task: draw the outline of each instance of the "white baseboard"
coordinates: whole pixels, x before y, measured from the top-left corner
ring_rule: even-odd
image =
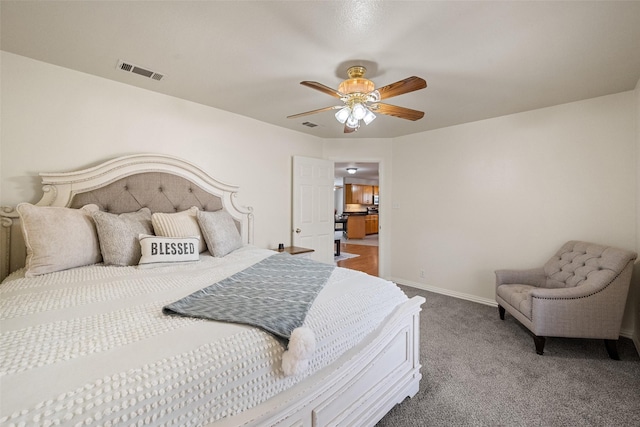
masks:
[[[447,289],[410,281],[404,279],[391,277],[387,280],[393,281],[395,283],[412,287],[428,291],[453,297],[478,303],[495,307],[498,305],[495,300],[486,298],[479,297],[475,295],[452,291]]]
[[[634,344],[635,342],[634,337],[633,330],[625,329],[621,329],[620,332],[620,336],[634,340]],[[636,346],[637,348],[637,345]]]
[[[634,344],[636,351],[640,357],[640,337],[636,334],[634,330],[633,330],[624,329],[620,331],[620,336],[631,339]]]
[[[399,278],[392,277],[388,279],[395,283],[412,287],[461,299],[496,307],[498,306],[496,300],[484,298],[469,294],[453,291],[443,288],[428,285]],[[620,336],[631,339],[632,340],[639,355],[640,355],[640,337],[634,333],[634,330],[626,329],[622,329],[620,332]]]

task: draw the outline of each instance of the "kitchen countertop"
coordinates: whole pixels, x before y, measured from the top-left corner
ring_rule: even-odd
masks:
[[[378,212],[373,213],[371,212],[345,212],[344,211],[343,216],[359,216],[374,215],[378,215]]]

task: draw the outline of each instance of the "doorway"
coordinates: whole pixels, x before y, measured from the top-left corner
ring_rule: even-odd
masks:
[[[334,198],[336,221],[335,230],[336,234],[335,238],[339,240],[339,256],[336,249],[335,261],[338,266],[361,271],[374,276],[379,276],[379,246],[380,228],[379,214],[380,172],[379,162],[349,161],[335,161],[334,166]]]

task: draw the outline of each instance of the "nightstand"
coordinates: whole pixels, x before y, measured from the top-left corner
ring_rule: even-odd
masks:
[[[315,251],[312,249],[307,248],[292,246],[288,246],[290,247],[284,247],[284,249],[272,249],[281,252],[286,252],[292,255],[293,256],[297,256],[306,258],[311,256],[311,254]]]

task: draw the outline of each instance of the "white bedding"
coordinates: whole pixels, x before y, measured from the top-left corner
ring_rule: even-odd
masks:
[[[273,251],[246,246],[222,258],[215,258],[203,253],[199,263],[150,269],[96,266],[79,268],[26,279],[18,272],[7,278],[0,287],[0,425],[158,425],[203,425],[236,414],[261,403],[331,363],[378,327],[397,305],[408,299],[393,283],[352,270],[336,268],[310,310],[304,324],[316,334],[317,346],[308,371],[298,377],[284,377],[281,368],[282,345],[268,333],[248,326],[162,315],[163,306],[233,274],[271,255]]]

